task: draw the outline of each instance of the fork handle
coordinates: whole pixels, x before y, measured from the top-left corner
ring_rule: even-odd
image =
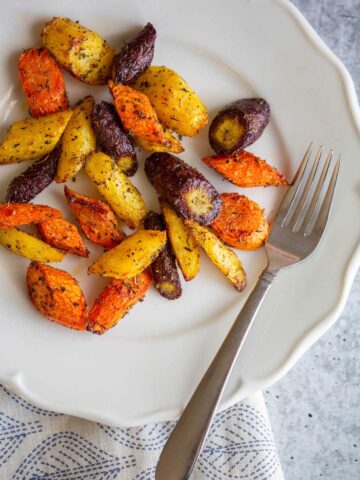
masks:
[[[263,300],[274,279],[276,274],[266,269],[261,275],[256,285],[236,319],[219,350],[184,410],[162,451],[156,470],[156,480],[184,480],[188,479],[194,467],[205,440],[217,407],[233,366]]]

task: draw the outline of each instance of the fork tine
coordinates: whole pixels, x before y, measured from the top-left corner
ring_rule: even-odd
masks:
[[[327,156],[321,173],[314,193],[304,219],[303,219],[302,223],[299,227],[303,226],[304,232],[309,226],[312,221],[314,214],[322,188],[327,176],[329,168],[333,155],[333,150],[330,150]]]
[[[294,232],[298,230],[300,225],[300,221],[306,205],[309,195],[310,190],[314,180],[320,161],[322,154],[322,147],[320,147],[318,151],[312,166],[310,173],[308,177],[300,198],[292,215],[285,220],[288,225],[293,219],[293,230]]]
[[[304,168],[296,189],[294,193],[290,204],[284,218],[282,222],[282,226],[285,227],[289,225],[290,221],[293,217],[295,209],[299,203],[299,197],[303,197],[301,192],[305,192],[304,199],[305,201],[306,193],[306,188],[307,184],[305,184],[305,188],[302,187],[307,177],[305,176],[306,168]],[[321,156],[322,152],[323,146],[320,146],[317,152],[315,160],[313,166],[317,164]],[[310,173],[310,177],[312,177],[312,173],[316,173],[312,170]],[[309,163],[309,158],[306,166],[307,167]],[[311,181],[308,188],[310,188]],[[299,213],[297,211],[297,216]],[[301,210],[301,205],[300,208]]]
[[[332,202],[336,186],[340,165],[341,159],[341,155],[339,155],[334,168],[324,199],[320,208],[319,213],[314,226],[314,229],[319,236],[321,236],[325,229],[329,216],[331,210]],[[306,235],[308,234],[306,229],[305,234]],[[307,227],[311,226],[309,224]]]
[[[283,222],[286,216],[291,209],[295,198],[301,186],[304,175],[305,170],[307,166],[312,150],[314,143],[313,145],[313,141],[309,146],[305,153],[304,157],[298,169],[294,179],[292,183],[288,188],[285,194],[278,210],[277,217],[277,221]]]

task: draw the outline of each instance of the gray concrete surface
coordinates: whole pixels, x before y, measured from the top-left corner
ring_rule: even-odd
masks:
[[[340,318],[332,329],[314,345],[282,380],[264,392],[283,469],[286,480],[312,480],[322,478],[329,480],[360,480],[360,271],[356,278],[346,306]],[[305,16],[327,44],[344,63],[352,75],[357,91],[360,98],[360,0],[293,0],[293,2]]]

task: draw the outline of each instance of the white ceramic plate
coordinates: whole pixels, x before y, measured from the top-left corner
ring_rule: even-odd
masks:
[[[335,320],[343,307],[360,258],[358,246],[360,235],[359,213],[360,168],[359,112],[353,85],[348,73],[291,4],[283,1],[185,0],[178,4],[164,0],[131,0],[75,1],[71,0],[26,2],[14,0],[2,5],[0,73],[0,91],[1,125],[5,128],[10,122],[26,116],[26,109],[16,76],[16,60],[22,48],[39,45],[39,35],[43,22],[55,15],[70,17],[97,31],[116,47],[148,21],[153,22],[159,32],[154,63],[168,65],[182,74],[207,105],[211,116],[226,103],[239,97],[262,96],[268,100],[272,109],[271,121],[262,137],[249,149],[267,159],[291,179],[309,141],[314,141],[343,154],[342,170],[330,225],[320,249],[311,260],[282,274],[264,304],[239,359],[222,402],[222,409],[252,392],[267,386],[286,372],[294,362]],[[201,272],[193,282],[185,284],[182,298],[174,302],[166,301],[154,291],[112,330],[102,337],[69,330],[42,318],[31,305],[26,293],[25,273],[28,262],[1,248],[0,380],[21,395],[42,407],[116,425],[133,425],[174,418],[179,414],[214,355],[265,264],[265,252],[239,253],[248,273],[249,285],[240,295],[205,257],[201,257]],[[204,131],[199,138],[185,140],[186,152],[181,156],[201,170],[220,191],[238,191],[259,202],[270,212],[277,207],[283,192],[274,188],[241,190],[224,181],[199,160],[210,151]],[[69,256],[60,266],[79,278],[89,303],[105,284],[100,278],[86,276],[86,267],[102,250],[89,245],[93,254],[89,261]],[[98,99],[108,97],[106,87],[87,87],[65,75],[72,102],[91,91]],[[61,208],[72,218],[62,196],[62,186],[53,185],[35,200]],[[142,164],[134,179],[149,207],[156,207],[156,197],[145,177]],[[3,195],[9,181],[24,165],[1,166],[0,175]],[[84,193],[97,194],[84,174],[71,186]]]

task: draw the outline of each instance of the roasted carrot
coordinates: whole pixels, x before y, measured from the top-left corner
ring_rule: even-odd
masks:
[[[61,218],[55,218],[44,221],[38,224],[38,229],[42,239],[47,243],[56,248],[84,257],[88,257],[89,253],[75,225]]]
[[[200,251],[195,239],[186,226],[185,226],[183,218],[180,216],[161,198],[160,203],[167,231],[167,235],[178,264],[186,281],[190,281],[198,274],[200,267]]]
[[[104,253],[88,267],[88,273],[124,280],[130,279],[136,276],[150,266],[166,245],[167,237],[165,231],[151,230],[139,230],[129,236],[120,244]]]
[[[62,261],[65,255],[65,253],[58,250],[49,245],[38,238],[14,227],[9,228],[0,228],[0,245],[2,245],[14,253],[30,259],[36,261],[49,263]]]
[[[0,164],[6,164],[38,159],[53,152],[59,141],[72,115],[72,110],[63,110],[63,111],[36,118],[27,118],[23,120],[15,122],[9,127],[0,146]]]
[[[46,49],[42,48],[39,49],[31,48],[24,51],[20,56],[18,62],[18,72],[23,90],[32,116],[37,117],[57,112],[66,109],[69,105],[63,75],[59,64]]]
[[[102,334],[117,324],[118,322],[135,304],[143,299],[151,283],[151,277],[148,271],[146,270],[131,279],[126,281],[114,279],[107,286],[96,300],[90,310],[87,323],[87,330],[97,334]]]
[[[168,145],[168,140],[154,110],[147,96],[127,86],[109,81],[109,88],[114,100],[115,105],[117,112],[124,127],[131,135],[142,138],[150,142],[164,145]]]
[[[70,206],[85,236],[91,241],[106,248],[112,248],[119,244],[125,237],[118,222],[114,213],[108,204],[102,201],[82,195],[72,190],[65,186],[65,195]]]
[[[221,193],[222,205],[221,213],[211,225],[218,237],[224,241],[227,245],[244,250],[253,250],[262,246],[267,237],[269,230],[269,225],[263,210],[258,204],[247,197],[236,193]]]
[[[62,213],[58,210],[54,208],[43,205],[39,205],[19,203],[0,203],[0,228],[18,227],[18,226],[41,222],[51,218],[58,218],[62,216]]]
[[[235,253],[231,250],[212,232],[204,226],[192,220],[185,220],[185,224],[190,230],[197,242],[203,249],[210,259],[228,279],[238,291],[242,291],[246,285],[246,275],[241,262]]]
[[[97,152],[90,155],[85,166],[85,171],[95,185],[102,196],[108,202],[115,213],[129,228],[134,229],[139,227],[146,214],[146,207],[143,199],[139,191],[131,181],[115,162],[112,158],[102,152]]]
[[[221,155],[209,156],[202,158],[203,162],[221,174],[232,183],[240,187],[274,186],[287,185],[288,183],[283,175],[260,158],[251,153],[241,149],[240,151],[231,155]]]
[[[73,329],[80,330],[84,330],[87,313],[86,303],[80,287],[77,281],[68,273],[38,262],[32,262],[29,266],[27,272],[27,282],[30,299],[39,312],[51,320]]]
[[[154,286],[161,295],[169,300],[174,300],[180,297],[182,293],[182,289],[176,262],[176,258],[173,252],[169,240],[167,240],[165,247],[159,254],[150,266],[151,275],[153,279]],[[162,215],[150,210],[144,220],[144,228],[147,230],[157,230],[161,231],[165,230],[165,223]]]
[[[17,177],[13,178],[9,185],[7,190],[6,201],[16,203],[26,203],[31,201],[49,185],[53,180],[55,176],[60,155],[60,143],[51,152],[33,163]]]

